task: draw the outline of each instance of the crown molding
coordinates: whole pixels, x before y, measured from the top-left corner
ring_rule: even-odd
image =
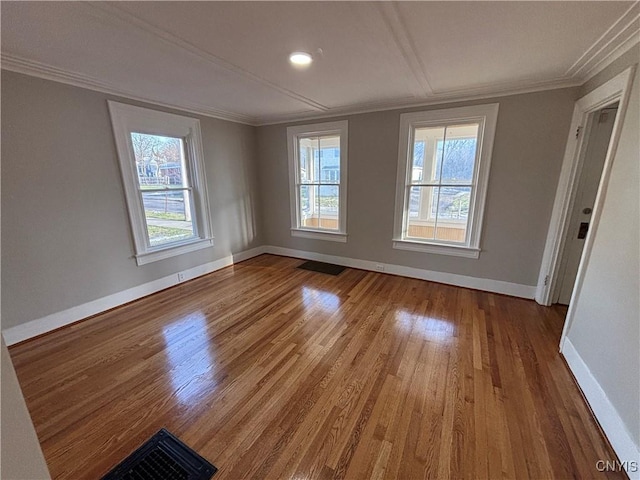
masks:
[[[311,110],[280,115],[255,117],[218,109],[203,105],[186,103],[174,104],[139,95],[90,76],[59,68],[3,52],[0,60],[4,69],[152,104],[205,116],[253,126],[262,126],[336,117],[357,114],[470,101],[555,89],[579,86],[602,70],[621,55],[640,42],[640,1],[636,1],[568,70],[564,76],[552,80],[527,82],[517,81],[444,91],[433,91],[418,59],[411,39],[406,35],[399,35],[402,20],[395,5],[378,5],[378,10],[400,49],[407,65],[425,92],[414,96],[331,108],[306,99],[262,79],[206,52],[113,6],[91,4],[92,11],[108,21],[118,18],[145,30],[156,37],[190,52],[221,67],[274,89],[307,105]]]
[[[595,41],[565,73],[564,77],[580,79],[583,83],[604,69],[617,58],[640,41],[640,1],[636,1],[624,12],[620,18]]]
[[[475,96],[501,96],[538,91],[578,86],[582,84],[581,80],[562,77],[558,77],[550,80],[516,80],[478,85],[474,87],[452,89],[435,91],[431,98],[442,100],[452,99],[457,102],[460,98],[465,99]]]
[[[621,56],[629,50],[640,43],[640,27],[628,35],[611,53],[595,63],[585,72],[583,83],[587,81],[599,73]]]
[[[108,22],[120,21],[132,26],[172,46],[186,51],[204,61],[241,77],[246,80],[256,83],[276,91],[292,99],[305,104],[313,109],[323,111],[329,109],[325,105],[276,84],[247,70],[206,51],[179,37],[163,29],[152,24],[129,12],[123,10],[111,2],[97,2],[82,2],[83,5],[90,9],[102,19]]]
[[[489,99],[507,96],[581,86],[583,82],[571,79],[560,78],[549,81],[537,82],[532,82],[524,85],[520,82],[512,82],[505,84],[498,90],[491,90],[487,87],[481,87],[437,94],[429,97],[396,99],[388,101],[364,103],[356,105],[333,108],[321,114],[315,113],[301,113],[259,118],[256,126],[264,126],[344,116],[359,114],[412,108]]]
[[[462,102],[556,89],[579,86],[599,72],[621,55],[640,42],[640,1],[636,1],[567,71],[563,77],[545,81],[517,81],[444,91],[433,91],[410,37],[402,32],[403,22],[396,5],[378,4],[378,11],[400,50],[408,67],[423,90],[412,96],[331,108],[320,104],[274,84],[205,51],[112,5],[101,2],[81,3],[95,15],[108,22],[121,21],[129,24],[151,35],[230,72],[273,89],[310,107],[306,110],[280,115],[266,115],[257,117],[218,109],[210,106],[183,102],[174,104],[143,96],[90,76],[27,59],[10,53],[1,53],[1,65],[3,69],[147,103],[191,113],[252,126],[262,126],[336,117],[357,114]]]
[[[164,102],[137,94],[120,88],[108,83],[86,75],[62,69],[7,53],[1,53],[0,60],[2,69],[87,89],[168,108],[247,125],[255,126],[257,121],[254,117],[212,108],[207,106],[186,103],[176,104]]]
[[[219,119],[252,126],[262,126],[374,112],[469,101],[578,86],[584,83],[576,80],[558,79],[541,82],[532,82],[523,85],[520,81],[501,84],[499,89],[487,86],[444,92],[428,97],[406,97],[378,102],[370,102],[327,109],[323,112],[297,112],[286,115],[254,117],[216,109],[207,106],[184,103],[176,104],[164,102],[128,91],[89,76],[26,59],[2,52],[1,59],[2,69],[92,90],[168,108]]]

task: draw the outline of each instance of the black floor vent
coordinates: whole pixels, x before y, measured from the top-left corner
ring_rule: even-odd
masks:
[[[347,268],[346,267],[338,265],[314,261],[308,261],[296,267],[298,268],[316,272],[328,274],[333,275],[338,275]]]
[[[209,480],[217,472],[217,468],[192,450],[165,429],[162,429],[106,475],[101,480]]]

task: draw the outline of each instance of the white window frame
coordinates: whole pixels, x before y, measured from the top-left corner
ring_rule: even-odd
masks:
[[[112,101],[108,101],[123,183],[133,237],[137,264],[142,265],[208,247],[213,246],[213,236],[211,226],[200,124],[198,119],[153,110]],[[138,183],[138,176],[131,136],[132,132],[181,138],[184,142],[186,168],[193,199],[193,218],[194,238],[155,246],[150,245],[144,208]]]
[[[348,121],[340,121],[296,126],[287,128],[287,135],[289,170],[290,196],[291,220],[291,236],[342,242],[347,242],[346,220],[347,214],[347,169],[348,147]],[[338,231],[316,228],[305,227],[301,225],[300,210],[300,201],[297,191],[300,184],[299,167],[299,140],[302,138],[329,135],[340,135],[340,171],[338,221]]]
[[[400,130],[395,209],[393,247],[397,249],[474,258],[478,258],[480,253],[480,240],[491,160],[499,103],[474,106],[400,114]],[[408,194],[412,171],[414,135],[416,128],[445,126],[473,122],[479,123],[476,153],[476,161],[472,183],[473,187],[469,208],[468,231],[465,244],[433,240],[421,240],[406,236],[408,225],[409,195]]]

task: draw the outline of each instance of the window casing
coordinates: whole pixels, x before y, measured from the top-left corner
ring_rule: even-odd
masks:
[[[291,216],[291,236],[346,242],[347,159],[348,131],[348,121],[341,121],[291,127],[287,128],[289,165]]]
[[[109,106],[133,237],[137,264],[141,265],[188,252],[212,246],[213,242],[210,220],[200,127],[197,119],[109,101]]]
[[[478,258],[480,250],[480,237],[492,150],[498,111],[498,103],[468,107],[401,114],[400,119],[400,134],[393,244],[394,248],[474,258]]]

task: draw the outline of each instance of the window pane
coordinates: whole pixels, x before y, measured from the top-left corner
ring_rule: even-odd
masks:
[[[474,251],[467,255],[477,258],[482,219],[477,209],[477,203],[482,202],[486,195],[490,159],[487,154],[493,144],[497,117],[498,103],[457,108],[400,114],[400,130],[405,137],[405,148],[400,143],[398,171],[402,178],[398,178],[396,193],[398,199],[405,199],[397,206],[394,218],[394,241],[399,242],[406,239],[414,244],[403,247],[401,243],[394,243],[394,248],[406,248],[421,251],[456,255],[458,251],[446,246],[464,247]]]
[[[303,147],[302,143],[300,143],[298,151],[299,171],[299,175],[300,183],[307,183],[310,181],[309,178],[310,173],[309,166],[309,153],[307,148]]]
[[[425,152],[425,140],[414,141],[413,154],[412,168],[411,175],[411,183],[421,183],[423,180],[424,158]]]
[[[299,186],[299,201],[301,218],[301,222],[304,224],[303,220],[313,214],[314,208],[313,209],[314,204],[312,196],[314,187],[303,185]]]
[[[330,136],[300,138],[298,143],[299,171],[300,183],[327,183],[338,184],[340,181],[340,135],[332,135]]]
[[[299,228],[321,231],[326,230],[331,233],[342,232],[344,228],[339,213],[341,202],[345,202],[346,185],[341,183],[341,163],[347,161],[341,148],[341,141],[346,140],[347,121],[292,127],[287,128],[287,139],[290,147],[295,147],[294,170],[290,172],[290,180],[296,180],[296,184],[289,186],[295,190],[297,211],[292,223],[292,230]],[[333,240],[331,235],[324,237]],[[322,234],[316,238],[323,238]]]
[[[320,212],[324,215],[338,215],[338,186],[331,186],[323,185],[319,187],[320,197]]]
[[[442,157],[442,151],[439,152],[439,157],[436,148],[437,141],[444,139],[445,131],[445,127],[422,127],[414,129],[414,136],[411,179],[412,183],[437,183],[439,176],[437,173],[437,169]]]
[[[479,126],[478,124],[469,125],[449,126],[446,128],[445,139],[437,139],[436,156],[443,160],[436,165],[436,179],[441,179],[439,183],[463,183],[467,184],[472,183],[476,154],[477,138]]]
[[[336,135],[332,136],[324,136],[319,138],[319,150],[317,153],[319,157],[320,179],[319,177],[321,183],[339,183],[340,179],[340,136]]]
[[[407,220],[407,231],[406,236],[421,239],[434,239],[436,212],[435,207],[437,204],[438,187],[410,187],[409,192],[409,216]]]
[[[185,166],[184,146],[182,138],[137,133],[133,132],[131,136],[138,178],[138,182],[142,189],[149,188],[155,188],[159,186],[187,188],[188,184]]]
[[[324,185],[319,187],[319,201],[320,221],[319,226],[324,229],[328,229],[337,230],[339,227],[338,223],[339,205],[339,186],[328,186]]]
[[[319,198],[318,193],[318,186],[304,185],[299,186],[300,204],[300,225],[303,227],[317,228],[319,224],[319,215],[318,202]]]
[[[441,240],[453,242],[465,243],[471,193],[471,187],[413,187],[409,188],[409,215],[407,221],[407,237],[428,240]]]
[[[299,139],[299,167],[300,183],[313,183],[317,181],[318,160],[317,159],[315,153],[318,144],[317,137],[312,137],[308,138],[303,138]]]
[[[302,185],[299,187],[300,203],[300,223],[302,227],[307,227],[317,229],[339,230],[338,216],[339,208],[339,186],[320,186]]]
[[[468,221],[471,192],[471,187],[441,187],[439,193],[437,209],[437,216],[436,239],[452,242],[465,242]]]
[[[152,192],[143,192],[142,195],[149,240],[151,247],[188,239],[195,236],[191,212],[191,193],[187,190],[176,190],[172,191]]]
[[[441,187],[440,192],[437,211],[439,220],[445,219],[450,220],[465,220],[468,218],[471,187]]]

